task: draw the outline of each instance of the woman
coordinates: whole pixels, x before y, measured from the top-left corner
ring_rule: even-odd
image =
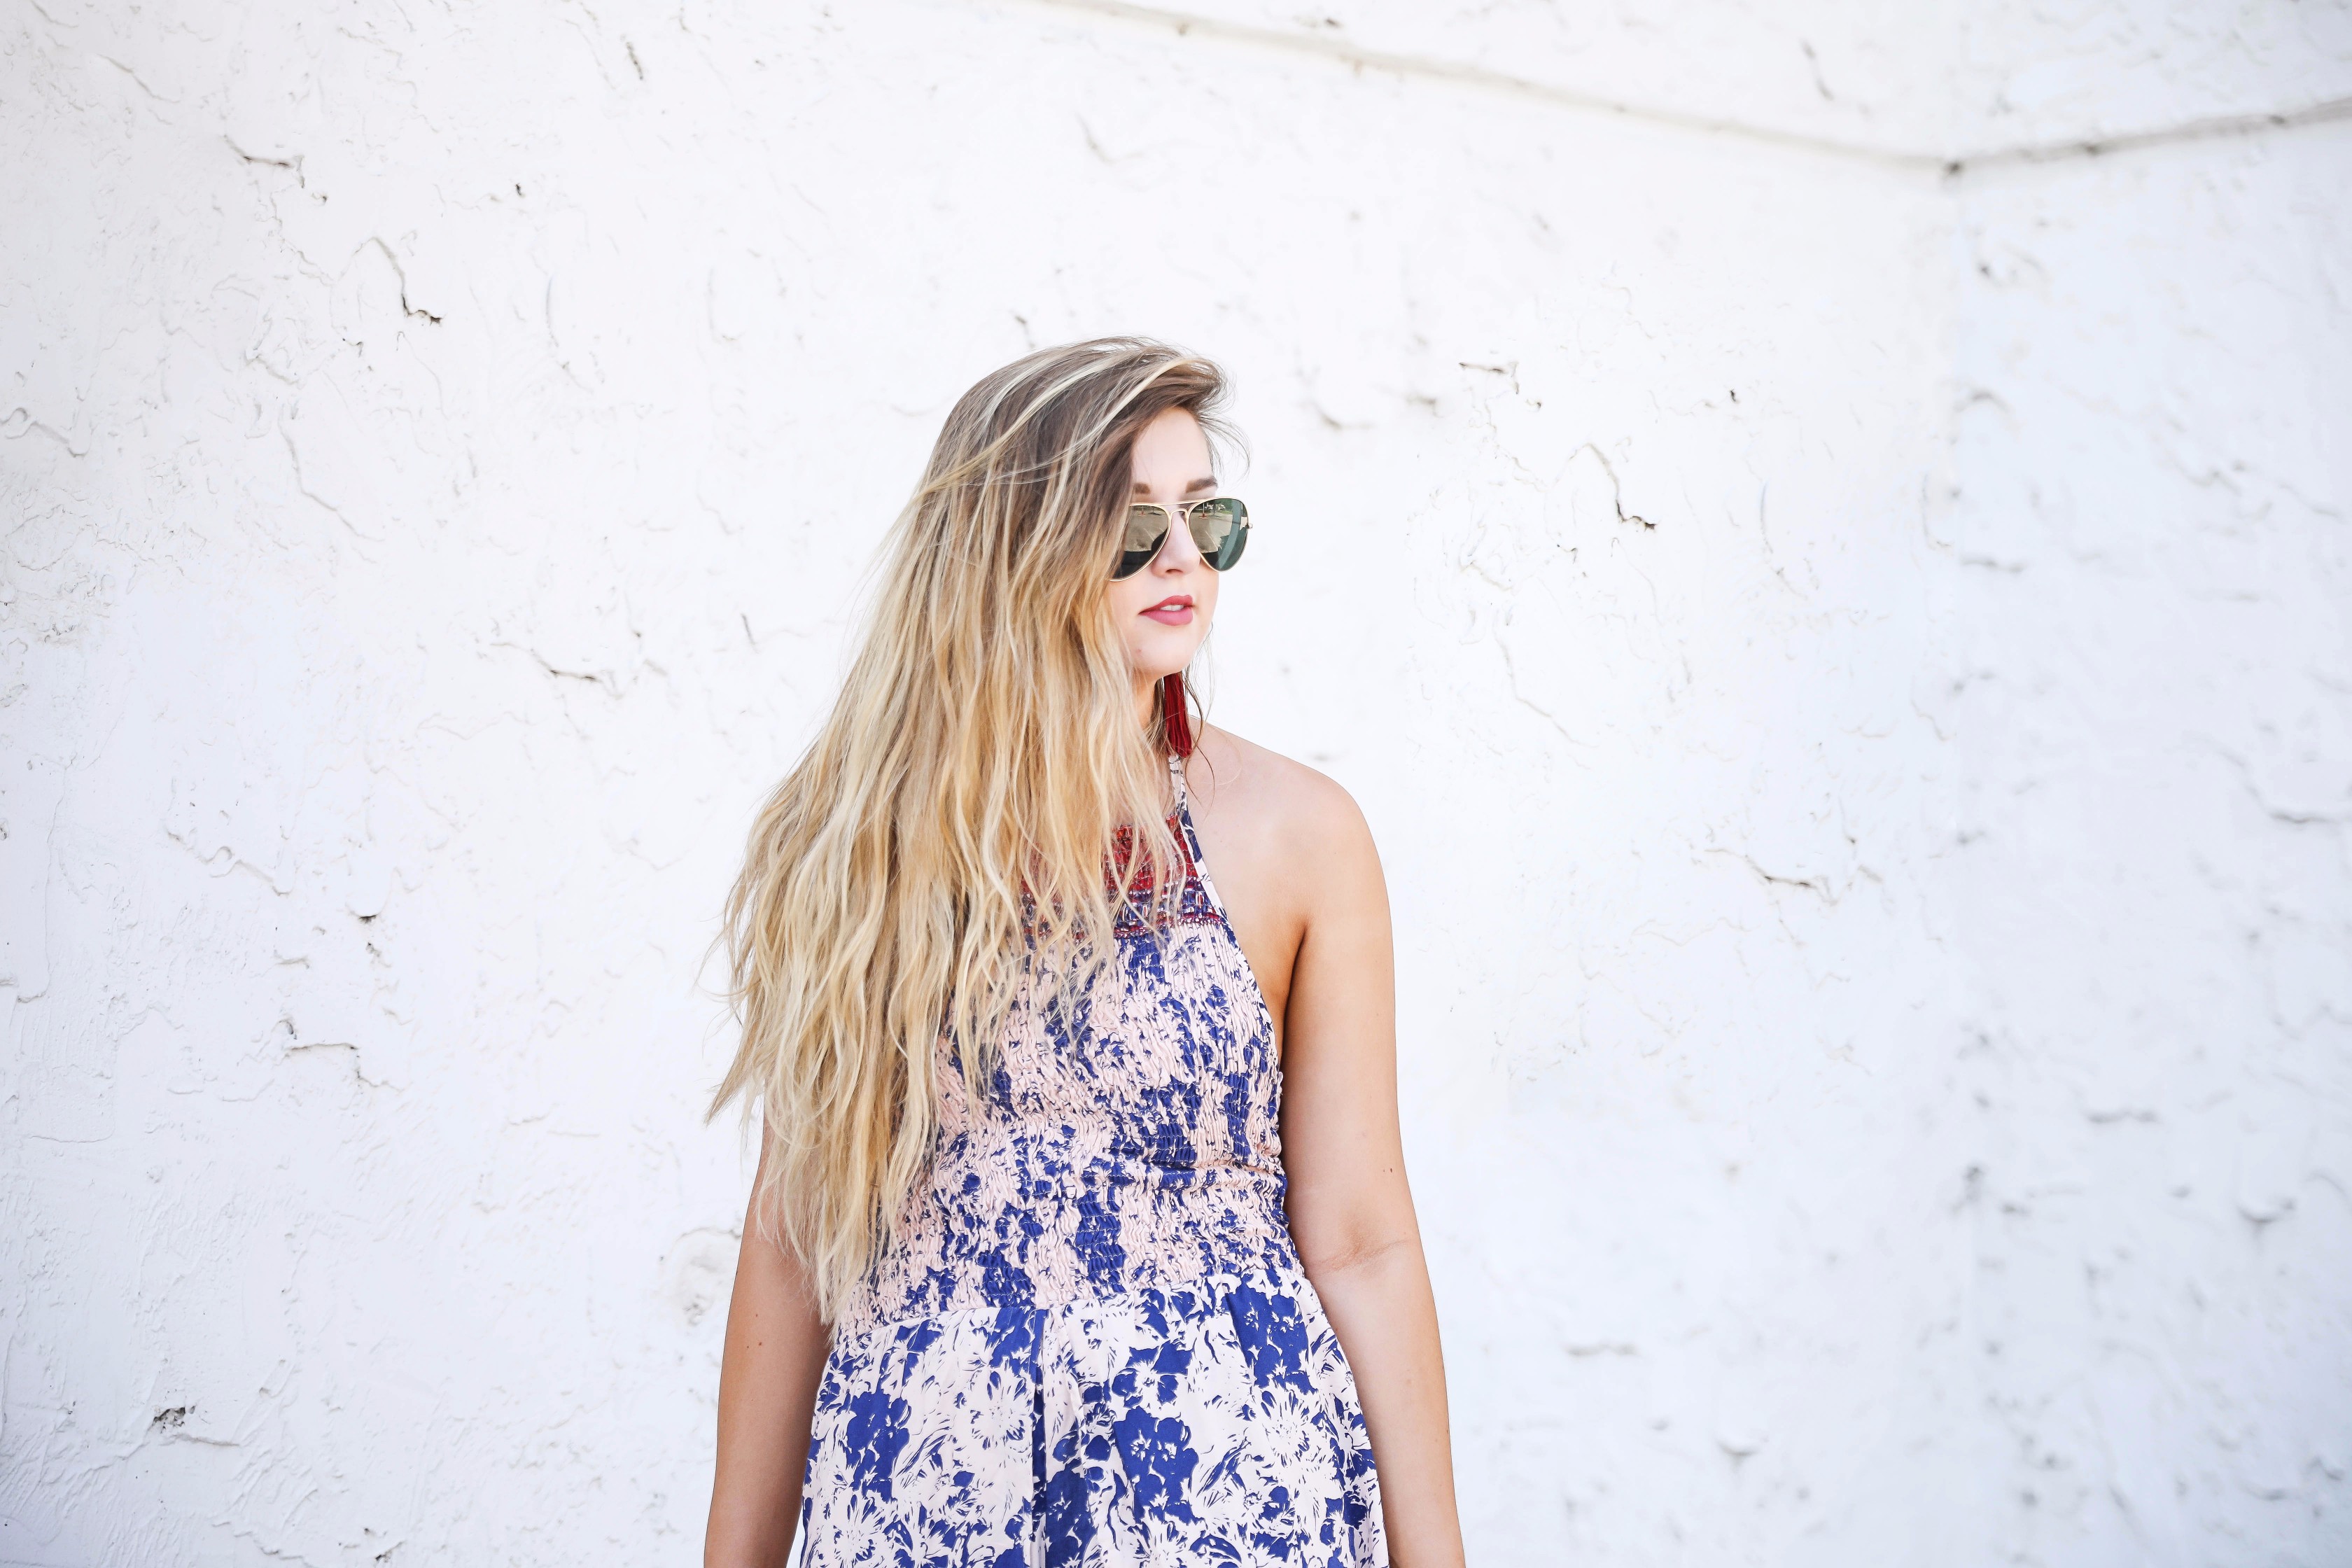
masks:
[[[1220,493],[1208,439],[1223,386],[1215,366],[1150,342],[1107,339],[1035,353],[982,380],[953,409],[893,540],[873,622],[830,720],[757,822],[727,922],[743,1044],[712,1105],[757,1101],[765,1128],[724,1349],[708,1564],[782,1564],[799,1526],[805,1564],[1448,1564],[1461,1562],[1435,1313],[1402,1159],[1395,1098],[1391,946],[1382,873],[1361,815],[1336,784],[1195,719],[1181,682],[1249,536],[1246,508]]]

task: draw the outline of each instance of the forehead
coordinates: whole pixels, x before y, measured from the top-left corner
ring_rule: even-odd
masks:
[[[1133,447],[1131,462],[1135,481],[1141,487],[1171,482],[1181,487],[1211,478],[1213,472],[1213,455],[1201,424],[1188,409],[1170,409],[1154,417],[1139,434]]]

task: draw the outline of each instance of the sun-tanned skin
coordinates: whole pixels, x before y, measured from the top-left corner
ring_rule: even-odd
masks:
[[[784,1568],[798,1526],[815,1401],[830,1344],[830,1332],[817,1311],[805,1271],[795,1256],[763,1237],[747,1215],[730,1302],[721,1370],[713,1500],[706,1531],[705,1568]],[[756,1193],[769,1156],[764,1139]]]
[[[1186,770],[1195,828],[1235,931],[1276,1020],[1283,1080],[1281,1121],[1289,1224],[1298,1254],[1353,1370],[1377,1462],[1391,1562],[1403,1568],[1463,1562],[1452,1475],[1447,1405],[1435,1309],[1404,1165],[1398,1124],[1391,919],[1384,880],[1368,826],[1347,792],[1316,771],[1211,726]]]
[[[1205,728],[1185,771],[1194,826],[1237,937],[1276,1023],[1283,1080],[1281,1125],[1290,1228],[1303,1264],[1350,1363],[1375,1454],[1389,1552],[1396,1568],[1440,1568],[1464,1561],[1452,1476],[1446,1398],[1435,1310],[1402,1157],[1396,1089],[1392,940],[1384,879],[1370,830],[1351,797],[1332,779],[1214,726]],[[1190,663],[1214,614],[1220,579],[1179,527],[1146,570],[1112,584],[1112,608],[1125,622],[1140,718],[1148,717],[1158,679]],[[1216,493],[1209,447],[1196,419],[1174,409],[1145,426],[1134,448],[1135,499],[1169,504]],[[1148,612],[1173,597],[1192,599],[1189,619]]]
[[[1392,945],[1385,883],[1369,828],[1350,796],[1325,775],[1214,727],[1206,727],[1187,766],[1186,783],[1202,852],[1276,1026],[1283,1079],[1282,1129],[1289,1225],[1303,1265],[1349,1361],[1375,1454],[1389,1552],[1395,1568],[1448,1568],[1462,1562],[1436,1313],[1402,1158],[1396,1092]],[[829,1342],[798,1264],[746,1226],[730,1316],[720,1388],[719,1463],[705,1559],[708,1568],[782,1568],[796,1527],[812,1415]],[[1157,680],[1192,662],[1215,614],[1220,578],[1178,526],[1148,568],[1110,584],[1110,607],[1125,629],[1139,723],[1150,722]],[[1169,505],[1217,493],[1208,441],[1191,413],[1173,409],[1145,426],[1133,449],[1134,498]]]

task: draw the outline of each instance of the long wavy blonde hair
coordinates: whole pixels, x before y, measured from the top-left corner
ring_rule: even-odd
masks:
[[[1117,902],[1148,879],[1157,900],[1173,893],[1165,736],[1139,722],[1125,645],[1107,604],[1131,479],[1131,446],[1144,424],[1169,408],[1189,409],[1214,432],[1224,380],[1214,364],[1149,340],[1096,340],[1033,353],[980,381],[950,411],[917,490],[895,524],[861,649],[821,732],[758,815],[723,925],[742,1041],[708,1114],[738,1099],[762,1110],[770,1148],[752,1206],[762,1232],[798,1251],[829,1321],[890,1241],[891,1223],[924,1175],[936,1130],[935,1048],[949,1040],[969,1081],[983,1082],[989,1049],[1024,969],[1051,985],[1082,987],[1097,973]],[[1106,876],[1107,851],[1123,827],[1133,842],[1123,877]]]

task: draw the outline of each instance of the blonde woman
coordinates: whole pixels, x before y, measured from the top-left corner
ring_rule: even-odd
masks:
[[[763,1139],[728,1322],[707,1564],[782,1564],[798,1531],[804,1563],[1058,1568],[1185,1563],[1435,1567],[1461,1562],[1436,1317],[1401,1152],[1395,1090],[1391,943],[1382,873],[1361,815],[1335,783],[1196,719],[1182,681],[1250,536],[1247,508],[1222,491],[1210,445],[1223,382],[1214,365],[1149,341],[1103,340],[1034,353],[983,379],[955,405],[892,540],[870,629],[829,720],[758,818],[727,925],[743,1039],[711,1113],[740,1097],[763,1113]]]

